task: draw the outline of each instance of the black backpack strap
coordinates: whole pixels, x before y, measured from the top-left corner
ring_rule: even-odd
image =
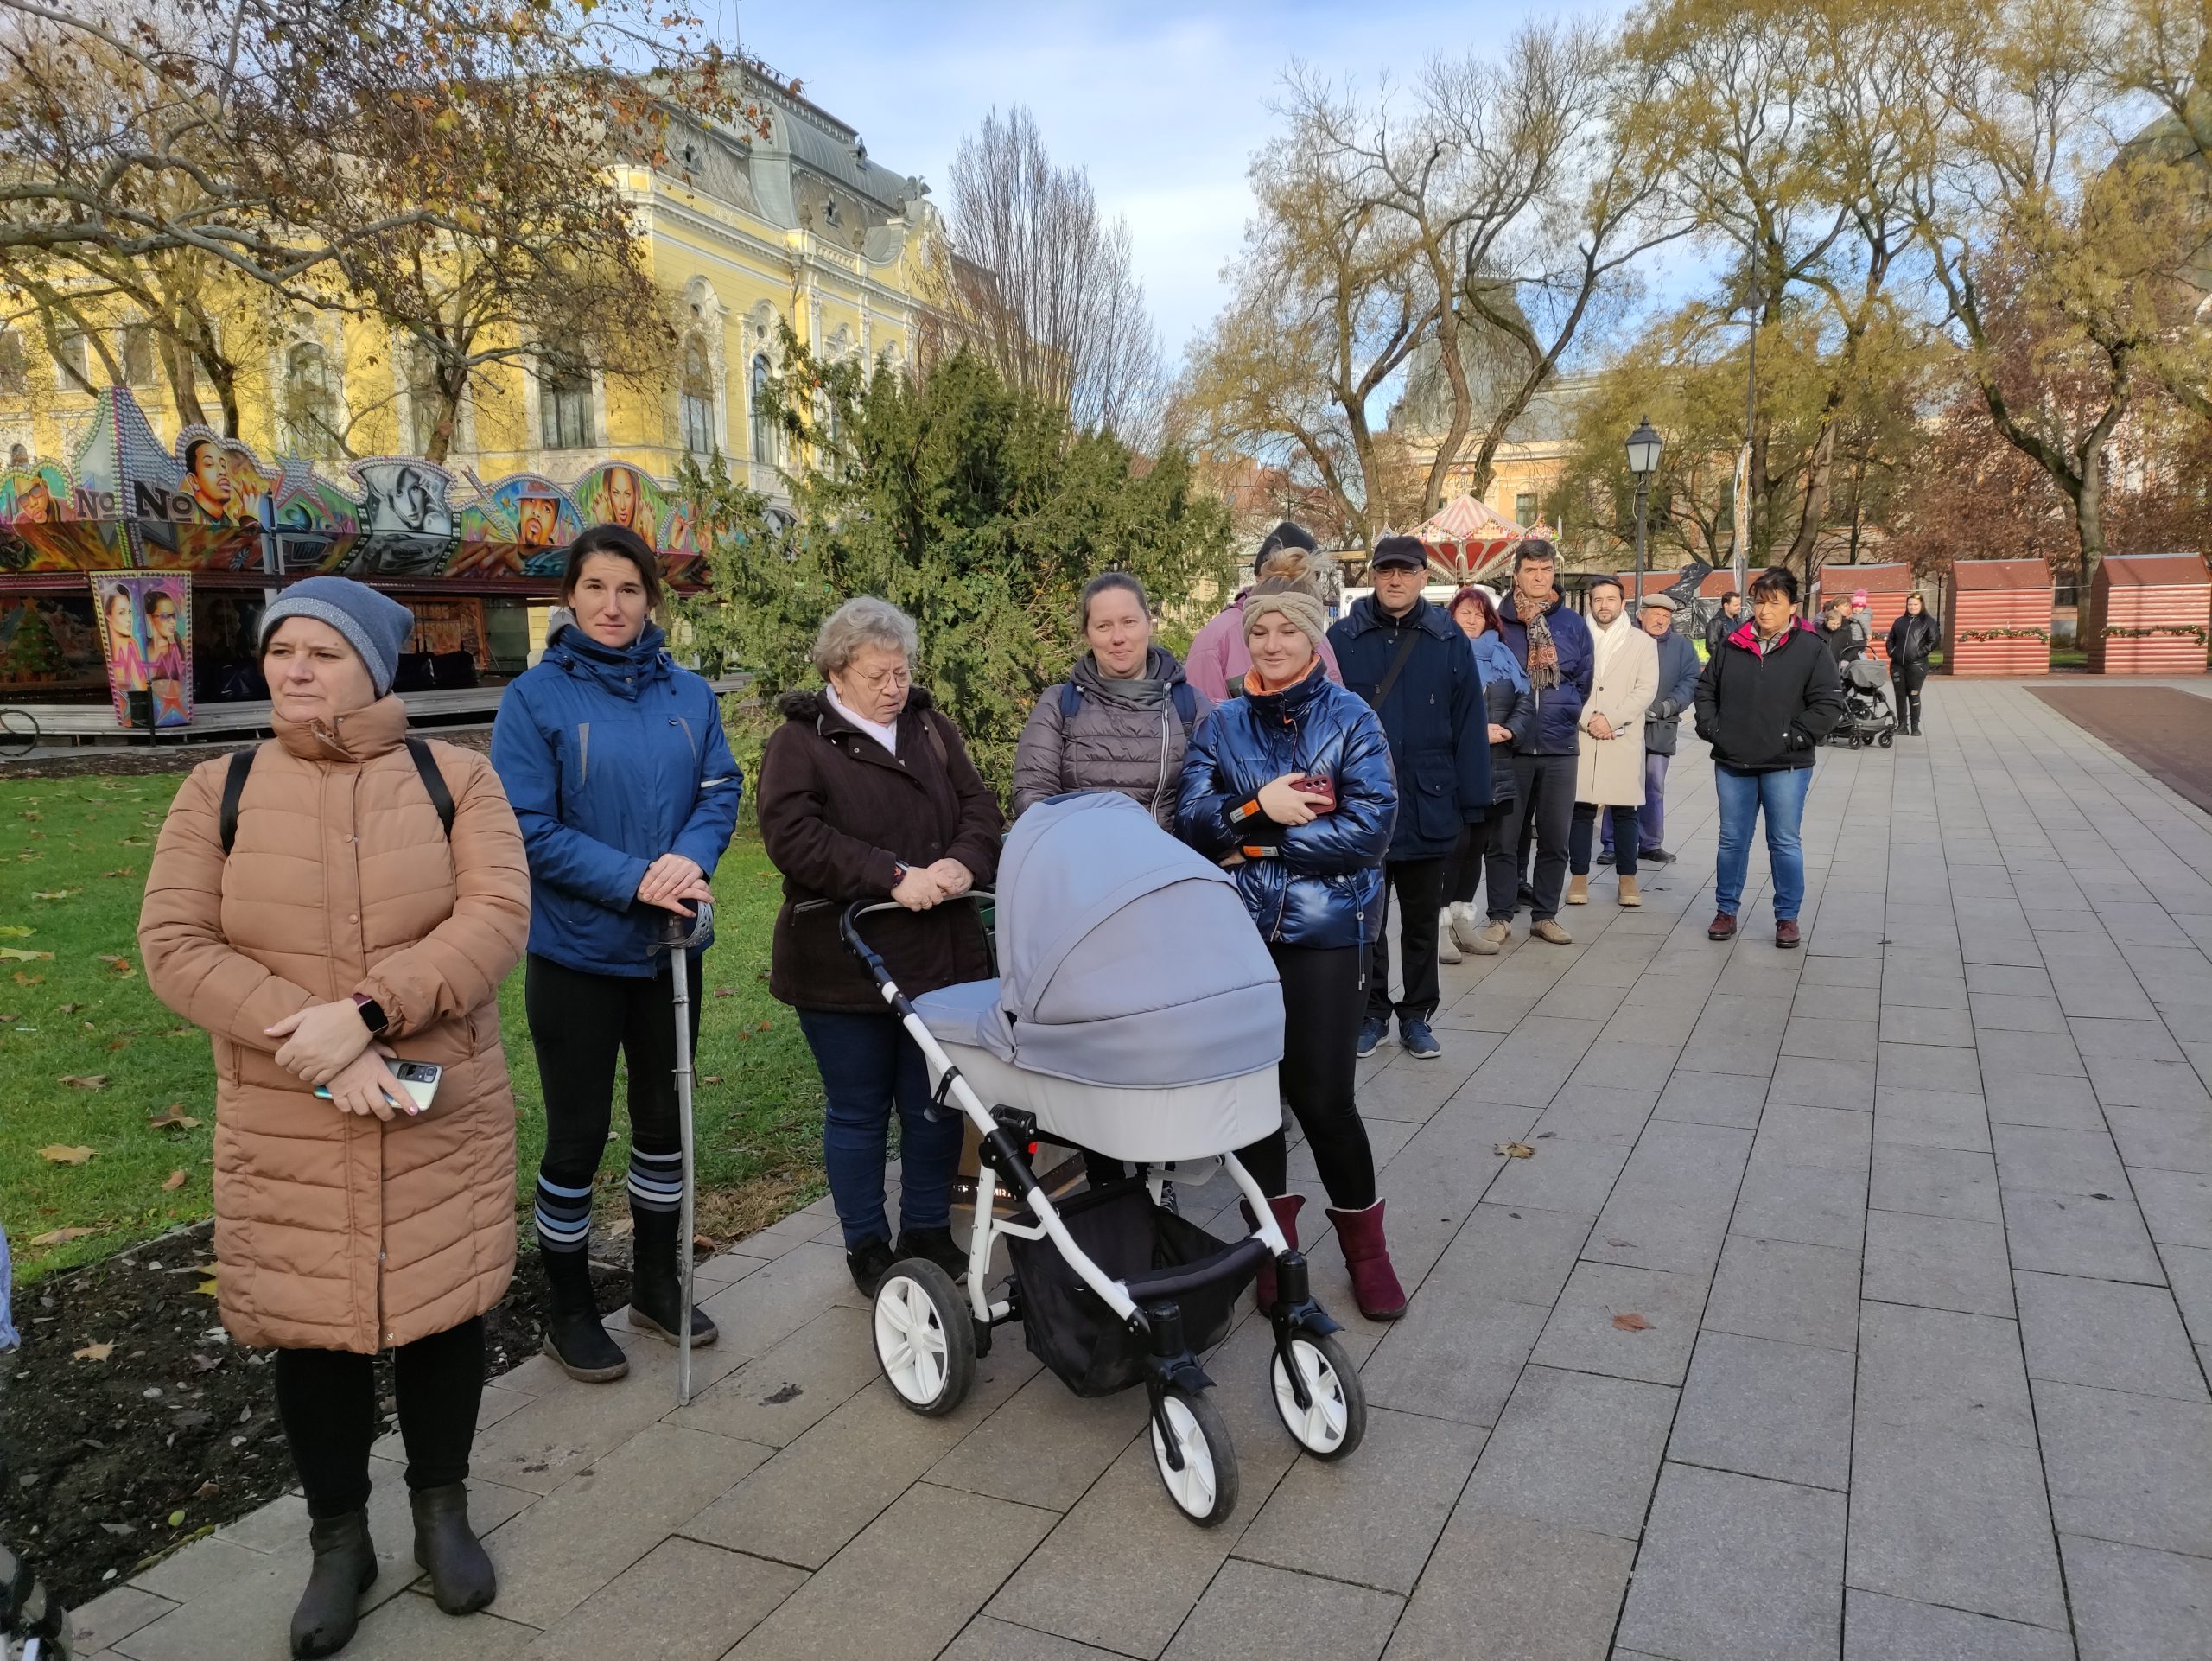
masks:
[[[428,742],[418,737],[409,735],[404,741],[423,784],[439,817],[448,840],[451,839],[456,811],[454,803]]]
[[[255,761],[260,746],[257,743],[233,752],[229,757],[220,804],[219,829],[221,848],[226,857],[233,847],[237,833],[239,806],[245,785]]]
[[[1408,627],[1404,631],[1404,636],[1382,679],[1370,699],[1372,707],[1379,712],[1402,673],[1419,640],[1421,631],[1416,627]]]

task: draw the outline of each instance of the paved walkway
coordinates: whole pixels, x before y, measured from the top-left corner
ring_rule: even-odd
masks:
[[[777,1225],[705,1269],[724,1341],[702,1354],[700,1398],[671,1413],[671,1351],[636,1340],[627,1383],[580,1387],[534,1359],[487,1393],[473,1510],[502,1575],[495,1610],[462,1623],[439,1615],[414,1575],[397,1465],[380,1464],[373,1526],[387,1566],[351,1656],[411,1661],[512,1656],[1074,1661],[1077,1657],[1477,1658],[2183,1660],[2212,1645],[2212,823],[2014,686],[1937,682],[1929,691],[1930,738],[1886,751],[1826,753],[1808,811],[1810,948],[1777,953],[1760,903],[1732,948],[1706,942],[1714,828],[1707,764],[1679,765],[1670,837],[1684,857],[1624,913],[1602,877],[1570,950],[1529,944],[1446,972],[1446,1057],[1421,1064],[1386,1047],[1365,1068],[1364,1094],[1412,1313],[1390,1330],[1351,1321],[1373,1411],[1367,1445],[1341,1466],[1297,1459],[1263,1397],[1265,1329],[1248,1319],[1212,1363],[1243,1466],[1243,1504],[1221,1530],[1202,1533],[1168,1508],[1141,1439],[1141,1395],[1076,1401],[1006,1333],[966,1406],[938,1422],[907,1415],[880,1383],[824,1206]],[[87,1610],[88,1647],[143,1661],[277,1657],[304,1569],[302,1503],[289,1499],[192,1547]],[[1349,1314],[1341,1258],[1325,1241],[1315,1254],[1319,1295]]]

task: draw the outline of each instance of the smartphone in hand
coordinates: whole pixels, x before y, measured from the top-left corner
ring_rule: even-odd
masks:
[[[407,1100],[386,1100],[412,1117],[428,1111],[434,1098],[443,1071],[439,1064],[408,1061],[394,1059],[388,1062],[388,1068],[405,1092]],[[327,1087],[317,1087],[313,1094],[327,1101],[332,1098]]]
[[[1293,780],[1291,783],[1294,789],[1305,794],[1326,798],[1325,805],[1316,805],[1314,810],[1318,814],[1332,811],[1337,804],[1335,783],[1332,777],[1326,775],[1306,775]]]

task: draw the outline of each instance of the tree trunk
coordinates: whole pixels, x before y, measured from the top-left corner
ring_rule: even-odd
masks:
[[[1833,387],[1829,392],[1819,436],[1808,460],[1802,517],[1784,563],[1796,563],[1802,566],[1809,582],[1813,575],[1815,549],[1832,492],[1834,448],[1841,397],[1840,387]]]
[[[180,427],[206,424],[206,417],[197,394],[194,355],[171,331],[163,330],[159,336],[159,346],[165,373],[171,385],[173,403]]]

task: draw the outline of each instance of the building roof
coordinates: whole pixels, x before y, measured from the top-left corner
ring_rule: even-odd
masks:
[[[2054,583],[2047,563],[2040,558],[2018,558],[1955,562],[1952,568],[1953,586],[1962,591],[2012,590],[2050,590]]]
[[[1903,563],[1854,565],[1833,563],[1821,566],[1820,575],[1823,593],[1843,589],[1903,594],[1916,586],[1911,566]]]
[[[2108,556],[2101,563],[2100,570],[2110,583],[2118,586],[2158,586],[2212,583],[2212,573],[2208,573],[2204,559],[2195,554]]]

